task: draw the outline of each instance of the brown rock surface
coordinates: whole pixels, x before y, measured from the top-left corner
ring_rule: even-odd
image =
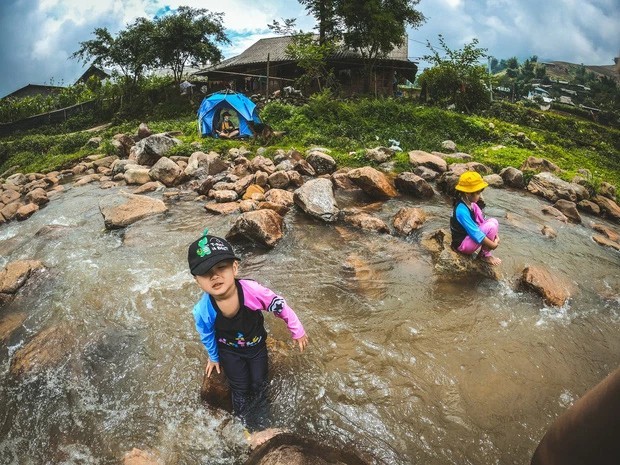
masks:
[[[542,296],[546,304],[559,307],[563,305],[570,296],[570,290],[572,286],[565,283],[552,274],[545,268],[538,266],[529,266],[523,270],[521,278],[521,286],[534,290],[537,293]]]
[[[227,233],[226,238],[235,241],[249,241],[260,244],[269,248],[273,248],[283,236],[283,218],[272,210],[265,209],[242,213],[237,219],[230,231]]]

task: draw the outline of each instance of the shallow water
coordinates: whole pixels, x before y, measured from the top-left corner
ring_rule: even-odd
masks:
[[[496,254],[503,259],[500,282],[478,277],[446,278],[434,272],[431,255],[420,246],[420,233],[447,226],[451,207],[441,195],[428,202],[402,198],[378,204],[374,214],[388,221],[402,206],[422,206],[430,217],[420,232],[405,239],[316,222],[294,209],[285,217],[286,237],[272,251],[240,247],[241,272],[282,294],[301,318],[311,339],[311,347],[302,356],[295,350],[272,376],[273,409],[278,426],[318,438],[332,445],[352,445],[381,464],[526,464],[552,419],[618,365],[620,349],[620,253],[593,243],[590,222],[609,223],[583,215],[585,225],[564,225],[539,212],[546,202],[523,192],[488,189],[486,214],[500,219],[501,244]],[[0,346],[0,464],[116,464],[125,452],[135,447],[156,450],[170,464],[227,464],[242,461],[245,451],[242,427],[226,415],[215,416],[200,405],[199,392],[206,355],[193,326],[191,307],[200,294],[186,268],[186,246],[208,226],[212,233],[225,235],[236,216],[206,216],[201,203],[189,199],[172,203],[168,214],[144,220],[120,231],[106,231],[97,205],[101,196],[116,192],[91,185],[66,190],[26,222],[0,226],[0,266],[17,259],[40,259],[49,268],[43,278],[2,311],[2,315],[26,312],[25,324]],[[12,355],[40,331],[60,322],[67,326],[75,341],[60,365],[16,379],[8,372]],[[516,279],[525,265],[541,264],[573,285],[572,299],[562,308],[547,308],[536,294],[515,290]],[[267,315],[268,330],[278,339],[291,341],[284,323]],[[367,204],[362,194],[338,194],[340,207]],[[539,233],[545,223],[559,232],[554,241]]]

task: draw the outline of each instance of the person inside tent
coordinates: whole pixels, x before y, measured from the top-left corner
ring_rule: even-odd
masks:
[[[218,128],[216,131],[217,135],[222,138],[231,139],[236,137],[239,135],[239,131],[231,120],[230,117],[230,112],[226,111],[221,114],[222,118]]]

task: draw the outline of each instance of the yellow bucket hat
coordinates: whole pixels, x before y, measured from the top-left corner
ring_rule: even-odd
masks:
[[[456,190],[467,193],[471,193],[480,191],[488,186],[488,183],[484,181],[479,173],[475,171],[467,171],[461,175],[457,184],[455,187]]]

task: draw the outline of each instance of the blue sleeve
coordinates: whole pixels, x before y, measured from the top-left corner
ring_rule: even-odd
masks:
[[[193,312],[195,321],[195,326],[200,336],[202,342],[208,352],[209,358],[212,362],[219,362],[219,355],[215,338],[214,320],[209,318],[208,309],[207,307],[202,305],[204,302],[201,300],[194,308]]]
[[[475,242],[479,244],[483,241],[486,236],[484,232],[481,231],[478,225],[471,217],[471,213],[465,204],[459,203],[456,209],[456,218],[459,223],[463,226],[467,233]]]

